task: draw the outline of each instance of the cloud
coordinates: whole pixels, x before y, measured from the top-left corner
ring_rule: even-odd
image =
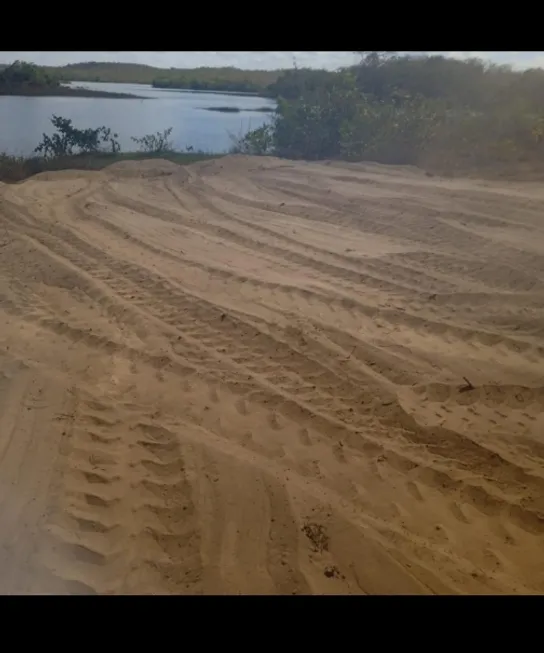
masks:
[[[63,65],[69,63],[92,61],[112,61],[145,64],[160,67],[192,68],[202,66],[218,67],[223,66],[232,66],[247,69],[263,69],[292,68],[295,61],[297,65],[302,67],[325,68],[333,69],[354,63],[358,58],[353,52],[329,51],[165,51],[158,52],[144,51],[94,51],[60,52],[51,51],[43,52],[11,52],[5,51],[0,53],[0,60],[4,63],[19,59],[45,65]]]
[[[19,59],[45,65],[61,65],[89,61],[113,61],[144,64],[160,67],[192,68],[202,66],[232,66],[245,69],[267,69],[292,68],[294,63],[301,67],[334,69],[355,63],[359,57],[353,52],[349,51],[160,51],[123,51],[33,52],[13,52],[5,51],[0,53],[0,62],[6,63]],[[510,64],[519,69],[534,67],[544,67],[544,51],[437,51],[432,54],[441,54],[457,58],[466,58],[475,57],[501,64]]]

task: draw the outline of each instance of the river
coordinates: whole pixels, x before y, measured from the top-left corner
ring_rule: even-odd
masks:
[[[117,99],[101,98],[0,96],[0,153],[29,156],[41,140],[43,133],[52,134],[54,130],[50,122],[52,114],[72,119],[75,127],[82,129],[103,126],[109,127],[118,134],[122,150],[129,151],[138,149],[130,137],[139,137],[172,127],[171,140],[176,150],[182,150],[191,145],[196,150],[213,153],[226,152],[232,145],[231,133],[237,136],[262,125],[271,119],[269,113],[255,111],[258,107],[275,106],[275,102],[268,98],[249,96],[155,89],[149,85],[78,82],[73,85],[92,89],[134,94],[150,99]],[[207,107],[226,107],[239,107],[240,113],[224,113],[206,110]]]

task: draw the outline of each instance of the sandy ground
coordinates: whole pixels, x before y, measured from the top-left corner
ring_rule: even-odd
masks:
[[[4,593],[422,593],[540,593],[544,591],[544,191],[542,185],[433,179],[414,169],[367,165],[294,163],[245,157],[229,157],[184,168],[162,161],[117,164],[100,173],[59,173],[40,175],[19,185],[0,185],[0,591]]]

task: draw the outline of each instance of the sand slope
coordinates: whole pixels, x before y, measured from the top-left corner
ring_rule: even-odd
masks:
[[[369,165],[292,163],[275,159],[231,157],[183,168],[161,161],[116,165],[100,173],[54,173],[0,188],[0,592],[90,593],[535,593],[544,592],[544,190],[537,184],[498,184],[429,178],[417,170]]]

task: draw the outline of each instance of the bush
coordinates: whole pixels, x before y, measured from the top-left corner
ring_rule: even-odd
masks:
[[[230,150],[233,154],[238,153],[252,155],[268,155],[273,153],[274,149],[274,126],[267,124],[249,132],[243,135],[237,136],[230,135],[233,144]]]
[[[95,129],[88,128],[81,131],[72,126],[72,120],[53,115],[51,121],[57,132],[51,136],[44,134],[42,142],[35,148],[35,152],[46,158],[53,158],[72,155],[76,153],[95,153],[101,151],[101,144],[108,143],[110,152],[115,153],[120,152],[120,146],[117,140],[118,134],[112,134],[110,129],[103,126]]]
[[[355,114],[351,120],[344,122],[341,129],[340,150],[342,157],[351,160],[368,159],[384,163],[407,164],[418,162],[435,137],[445,115],[433,103],[420,98],[399,103],[373,100],[359,103]]]
[[[168,140],[173,130],[172,126],[162,132],[158,132],[141,137],[142,138],[131,137],[132,141],[139,145],[140,151],[148,153],[159,154],[173,151],[173,144]]]

